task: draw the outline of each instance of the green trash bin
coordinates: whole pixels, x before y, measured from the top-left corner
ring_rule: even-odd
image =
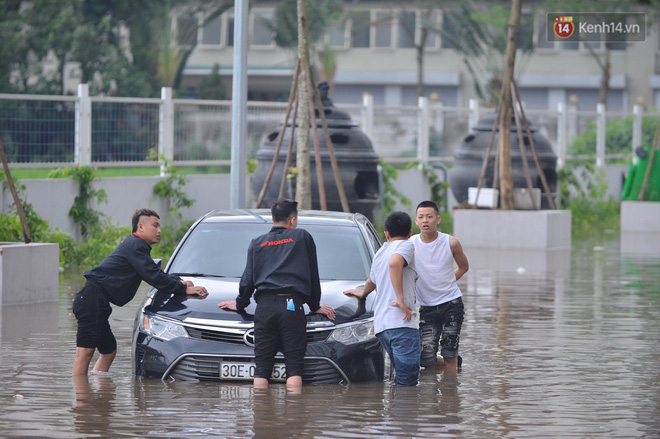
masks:
[[[636,149],[637,160],[630,164],[629,171],[623,187],[622,196],[622,200],[637,201],[640,193],[646,171],[651,155],[651,147],[641,147]],[[660,201],[660,153],[656,152],[656,156],[654,160],[648,180],[644,198],[643,201]]]

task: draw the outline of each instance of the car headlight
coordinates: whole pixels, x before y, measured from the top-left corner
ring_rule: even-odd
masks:
[[[373,320],[369,321],[349,324],[336,328],[330,335],[328,340],[335,341],[348,345],[366,341],[375,338],[373,331]]]
[[[151,315],[143,314],[140,323],[140,331],[162,340],[168,341],[178,337],[188,337],[188,334],[183,326],[179,324]]]

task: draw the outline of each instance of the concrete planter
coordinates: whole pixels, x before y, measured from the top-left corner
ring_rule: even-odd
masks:
[[[462,245],[469,248],[531,249],[543,249],[547,250],[571,248],[571,212],[563,210],[541,210],[533,211],[499,210],[457,209],[454,213],[454,235],[460,240]]]
[[[5,243],[0,243],[0,305],[12,305],[54,301],[58,301],[59,283],[59,244],[41,243]]]
[[[620,230],[620,248],[622,253],[639,254],[655,256],[660,255],[660,202],[628,201],[621,201],[621,207]]]
[[[660,234],[660,202],[630,201],[622,201],[621,204],[620,232],[632,232],[641,233]]]

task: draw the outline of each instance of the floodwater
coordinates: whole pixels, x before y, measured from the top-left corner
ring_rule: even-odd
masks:
[[[75,350],[75,321],[70,311],[71,301],[83,282],[80,273],[61,278],[59,303],[3,308],[0,325],[0,437],[101,437],[346,438],[604,438],[660,438],[660,240],[638,240],[632,247],[625,238],[599,245],[575,243],[572,252],[502,252],[466,249],[472,268],[461,283],[467,312],[461,339],[462,369],[457,375],[446,375],[436,370],[423,370],[418,388],[396,388],[386,383],[306,386],[301,395],[287,394],[283,385],[274,385],[267,392],[256,393],[249,384],[165,382],[133,378],[130,363],[130,337],[139,297],[124,308],[116,308],[110,321],[119,343],[119,352],[109,376],[93,376],[73,382],[70,372]]]

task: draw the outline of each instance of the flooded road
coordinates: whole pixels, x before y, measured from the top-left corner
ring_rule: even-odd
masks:
[[[70,310],[72,300],[84,280],[79,273],[61,278],[59,303],[3,308],[0,323],[0,437],[207,437],[440,438],[511,438],[660,437],[660,248],[644,248],[644,242],[631,249],[614,240],[601,246],[581,244],[571,252],[499,252],[465,249],[472,269],[460,282],[467,312],[461,339],[462,371],[452,377],[433,370],[424,370],[417,388],[395,388],[386,383],[306,386],[302,395],[288,395],[282,385],[274,385],[267,392],[256,393],[249,384],[163,382],[133,378],[131,367],[130,339],[138,298],[113,312],[110,320],[120,348],[109,376],[92,376],[74,382],[70,374],[75,352],[75,320]],[[141,298],[148,291],[143,287],[138,294]]]

